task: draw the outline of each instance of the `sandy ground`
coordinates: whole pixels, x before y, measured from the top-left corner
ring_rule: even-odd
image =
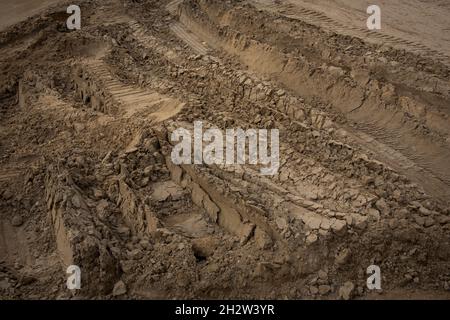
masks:
[[[366,22],[368,15],[365,11],[369,5],[376,4],[380,6],[382,17],[382,33],[421,43],[435,50],[442,51],[450,55],[450,23],[449,19],[450,11],[450,2],[443,0],[401,0],[385,1],[349,0],[338,0],[334,1],[326,0],[289,0],[288,2],[321,12],[333,19],[342,23],[356,27],[362,28],[366,28]]]
[[[366,9],[369,5],[378,4],[382,10],[382,28],[380,32],[424,44],[433,49],[450,54],[450,25],[448,17],[450,13],[450,2],[443,0],[434,0],[430,1],[414,0],[377,1],[379,2],[363,0],[339,0],[335,1],[325,0],[288,0],[287,2],[318,11],[337,21],[354,27],[365,28],[367,16]],[[0,16],[0,30],[25,19],[37,13],[48,6],[65,1],[59,0],[42,0],[38,1],[26,0],[11,1],[7,0],[0,0],[1,11]]]
[[[65,2],[61,0],[41,0],[37,1],[29,0],[17,0],[13,1],[9,0],[0,0],[0,30],[1,30],[11,25],[24,20],[31,16],[32,16],[51,5],[53,5],[59,2]]]
[[[248,0],[257,7],[238,0],[78,0],[84,15],[81,30],[69,32],[64,25],[65,13],[54,7],[34,15],[59,1],[3,2],[1,16],[2,28],[32,16],[25,24],[0,32],[0,262],[0,299],[56,299],[89,298],[114,299],[413,299],[450,298],[450,110],[450,62],[439,58],[449,49],[446,22],[449,1],[382,1],[384,25],[381,33],[365,30],[367,1]],[[171,134],[178,128],[192,128],[200,119],[209,128],[279,129],[280,170],[273,176],[259,175],[261,167],[250,163],[232,165],[181,165],[173,160],[174,141]],[[76,293],[67,290],[67,266],[76,264],[82,271],[82,289]],[[367,267],[374,264],[380,267],[383,292],[375,293],[367,287]]]

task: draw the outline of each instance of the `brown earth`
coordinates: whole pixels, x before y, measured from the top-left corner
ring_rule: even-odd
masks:
[[[0,299],[61,299],[84,298],[115,299],[202,298],[285,299],[450,299],[450,61],[447,17],[450,9],[445,1],[386,2],[385,28],[374,33],[364,30],[366,1],[239,1],[205,0],[157,1],[82,0],[82,30],[68,31],[65,26],[67,2],[47,8],[49,2],[16,2],[26,9],[7,15],[0,38]],[[174,165],[170,156],[173,145],[169,135],[178,127],[190,128],[199,119],[209,127],[279,129],[281,168],[275,176],[262,176],[256,165]],[[367,267],[374,264],[381,268],[383,290],[375,293],[366,287]],[[66,288],[67,266],[78,265],[82,272],[82,290],[71,291]]]

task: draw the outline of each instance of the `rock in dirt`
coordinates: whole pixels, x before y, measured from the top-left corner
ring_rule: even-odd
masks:
[[[340,299],[349,300],[353,297],[355,286],[352,282],[345,282],[344,285],[340,287],[339,292],[339,297]]]
[[[325,295],[331,292],[332,289],[331,286],[327,285],[320,285],[318,289],[319,289],[319,294],[321,295]]]
[[[349,261],[351,256],[351,252],[350,249],[345,248],[338,253],[335,260],[335,263],[339,266],[345,265]]]
[[[13,193],[11,191],[7,190],[6,189],[3,193],[3,195],[2,195],[5,200],[9,200],[13,197]]]
[[[19,227],[23,224],[23,220],[21,216],[20,215],[16,215],[12,218],[11,222],[12,226],[17,227]]]
[[[121,280],[114,285],[113,292],[113,296],[121,296],[127,293],[127,289],[125,283]]]

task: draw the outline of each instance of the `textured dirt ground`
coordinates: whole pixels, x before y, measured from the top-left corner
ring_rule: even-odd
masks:
[[[447,16],[450,5],[448,1],[442,0],[427,1],[423,0],[415,0],[411,1],[407,0],[383,1],[374,2],[363,0],[345,0],[335,1],[321,0],[317,1],[307,0],[292,0],[291,3],[312,9],[323,13],[333,19],[349,26],[364,28],[367,18],[366,10],[368,6],[375,4],[379,5],[382,12],[382,28],[381,33],[390,35],[423,44],[435,50],[441,51],[448,55],[450,54],[450,37],[449,35],[450,27]]]
[[[236,1],[206,0],[161,1],[81,0],[82,30],[68,31],[65,26],[67,3],[15,2],[29,9],[6,14],[0,38],[0,299],[158,299],[162,298],[329,299],[450,299],[450,72],[448,24],[445,18],[450,12],[446,1],[382,1],[384,27],[380,33],[365,30],[365,1]],[[174,145],[169,136],[177,127],[191,128],[200,119],[208,128],[280,129],[280,169],[275,176],[261,176],[256,165],[175,165],[170,156]],[[367,266],[376,265],[381,269],[383,291],[374,292],[366,288]],[[82,290],[67,290],[67,266],[78,265],[82,272]]]
[[[6,0],[0,0],[0,6],[2,9],[0,15],[0,30],[5,28],[11,25],[24,20],[45,9],[51,5],[53,5],[59,2],[65,2],[61,0],[41,0],[37,1],[23,0],[12,1]]]

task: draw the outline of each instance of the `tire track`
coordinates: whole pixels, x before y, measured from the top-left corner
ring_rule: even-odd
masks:
[[[0,182],[7,181],[11,179],[19,177],[21,175],[23,175],[23,170],[17,169],[3,169],[5,170],[0,170]]]
[[[192,33],[185,28],[184,25],[178,22],[174,22],[170,27],[170,28],[174,34],[182,40],[197,53],[202,55],[206,55],[208,53],[209,49],[205,47],[199,39]]]
[[[110,93],[111,97],[107,102],[115,102],[119,104],[119,112],[124,112],[129,115],[161,101],[158,94],[143,89],[128,85],[123,83],[112,75],[107,65],[99,60],[90,62],[85,65],[86,69],[94,75],[96,79],[100,80],[104,85],[104,89]]]
[[[254,5],[258,8],[274,13],[280,14],[290,19],[304,21],[324,28],[330,31],[351,36],[357,36],[363,40],[374,39],[396,48],[403,49],[421,56],[427,58],[440,62],[450,67],[450,56],[445,53],[430,48],[420,43],[400,38],[390,35],[383,34],[378,31],[371,31],[366,29],[355,27],[351,27],[332,19],[320,12],[295,5],[290,3],[286,4],[278,4],[268,0],[253,0]]]
[[[431,163],[429,159],[438,159],[444,157],[440,154],[424,154],[419,152],[412,154],[410,148],[402,147],[399,143],[401,140],[401,133],[392,129],[381,127],[374,123],[365,123],[362,125],[358,126],[357,130],[350,130],[351,139],[366,149],[374,153],[376,158],[380,161],[384,162],[399,172],[408,173],[408,177],[413,177],[416,182],[423,186],[427,190],[432,190],[434,195],[436,195],[445,201],[450,198],[450,177],[447,170],[439,166],[438,163]]]
[[[83,92],[82,96],[95,95],[98,90],[97,84],[100,84],[100,87],[106,95],[102,112],[114,115],[118,115],[127,118],[131,117],[137,113],[145,111],[145,114],[160,120],[171,116],[181,110],[184,105],[178,100],[162,95],[155,91],[152,91],[135,86],[126,84],[122,82],[113,75],[106,63],[101,60],[93,60],[82,64],[81,68],[90,75],[93,83],[91,85],[96,84],[90,91]],[[89,103],[93,100],[89,96],[88,99],[84,99],[85,103]]]
[[[173,1],[172,1],[166,5],[166,10],[170,12],[172,14],[176,14],[177,11],[179,6],[183,1],[184,0],[175,0]]]
[[[187,27],[180,22],[176,22],[170,25],[171,31],[179,38],[182,40],[197,53],[202,55],[206,55],[209,51],[209,50],[195,34],[190,31]],[[166,10],[177,17],[178,8],[183,1],[184,0],[174,0],[166,5]]]
[[[128,24],[130,29],[133,36],[139,45],[143,47],[148,50],[153,51],[164,56],[170,60],[174,60],[177,58],[177,54],[172,50],[167,47],[162,45],[158,39],[150,34],[146,28],[138,22],[134,20],[128,21]]]

